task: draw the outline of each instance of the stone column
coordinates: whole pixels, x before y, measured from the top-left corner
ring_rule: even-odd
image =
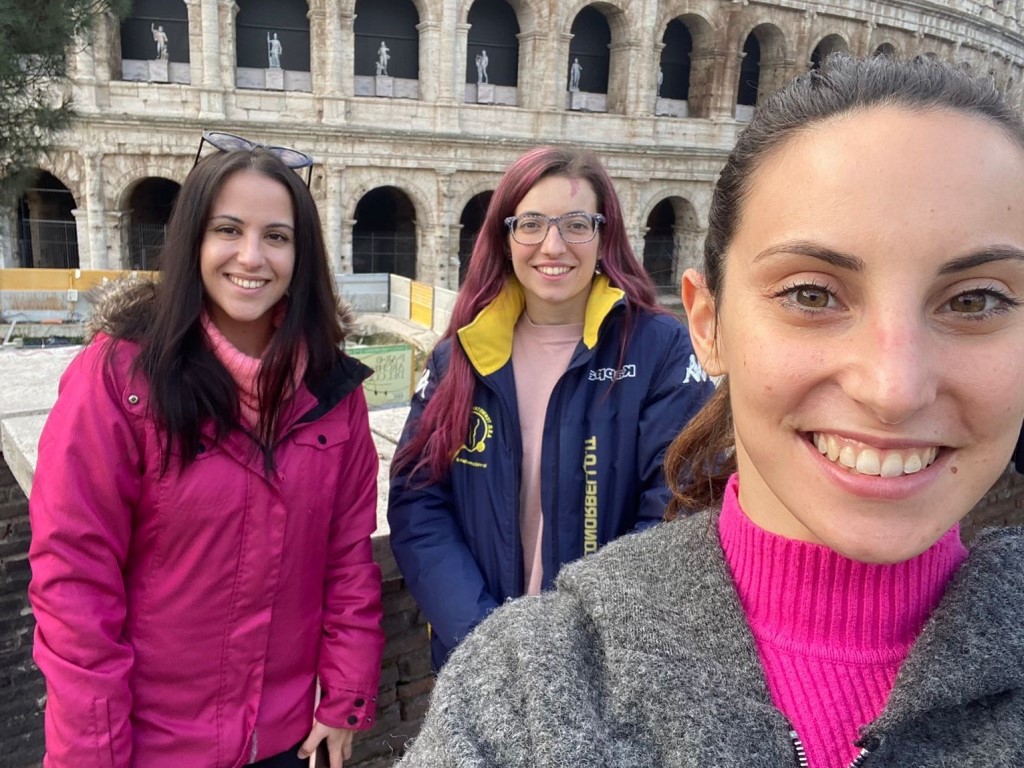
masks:
[[[6,208],[0,208],[0,269],[20,267],[18,247],[17,216],[15,208]]]
[[[353,236],[354,228],[357,223],[357,219],[344,219],[342,223],[340,243],[340,272],[344,274],[351,274],[354,272],[353,251]]]
[[[337,19],[340,26],[340,42],[337,54],[339,58],[339,96],[343,99],[353,98],[355,90],[355,77],[354,54],[355,42],[354,29],[355,13],[339,13]]]
[[[192,64],[192,72],[195,73],[196,62],[200,62],[199,67],[199,79],[192,81],[200,86],[200,119],[222,120],[225,114],[224,101],[224,82],[222,77],[221,54],[220,7],[222,0],[198,0],[197,14],[190,12],[190,60]]]
[[[614,114],[650,116],[653,112],[653,91],[651,79],[644,76],[649,69],[650,60],[641,45],[632,41],[624,40],[610,44],[609,77],[607,100],[607,111]]]
[[[91,251],[90,235],[88,222],[89,218],[87,210],[81,208],[76,208],[71,211],[76,227],[76,238],[79,260],[78,269],[98,269],[105,268],[105,265],[97,264]],[[33,236],[33,247],[37,252],[34,256],[33,262],[34,266],[53,267],[53,264],[41,264],[36,244],[38,240]]]
[[[190,84],[194,86],[202,86],[204,82],[204,56],[202,20],[203,16],[202,0],[184,0],[187,12],[188,26],[189,72]]]
[[[314,98],[322,98],[327,90],[329,78],[328,56],[332,53],[332,44],[328,37],[328,21],[326,8],[320,5],[313,9],[308,10],[306,16],[309,24],[311,88]],[[314,41],[325,41],[319,45]]]
[[[466,72],[465,65],[468,53],[468,35],[471,25],[467,24],[457,24],[455,31],[455,52],[452,64],[453,75],[452,79],[453,101],[459,104],[466,102]]]
[[[550,89],[542,74],[545,70],[542,66],[541,55],[544,45],[544,34],[535,30],[528,32],[522,32],[517,35],[519,43],[519,59],[517,69],[517,96],[518,106],[526,109],[537,110],[542,108],[546,94]],[[556,84],[559,79],[556,74],[554,78]]]
[[[78,224],[80,263],[81,268],[108,269],[110,264],[107,246],[105,214],[106,210],[103,192],[102,154],[97,153],[85,154],[85,209],[78,209],[84,215],[80,217],[76,211],[76,220]],[[86,226],[86,238],[82,238],[83,222]]]
[[[468,25],[457,24],[458,10],[455,0],[443,0],[443,3],[433,3],[441,6],[436,31],[432,32],[430,55],[434,67],[430,70],[430,79],[437,83],[436,102],[445,105],[460,104],[465,101],[464,72]],[[421,45],[427,44],[425,36],[421,31]],[[423,61],[423,50],[421,46],[419,60]],[[423,77],[423,70],[421,65],[421,84]]]
[[[323,75],[321,79],[321,90],[319,94],[327,99],[335,100],[341,97],[343,88],[343,54],[346,44],[343,40],[343,32],[341,20],[341,10],[339,0],[327,0],[324,11],[320,13],[323,17],[322,26],[323,38],[314,38],[311,31],[311,46],[314,40],[322,39],[325,52],[323,59]],[[352,41],[348,42],[347,48],[351,56]]]
[[[736,96],[735,89],[729,86],[726,80],[727,74],[732,70],[727,65],[727,57],[725,51],[708,49],[691,53],[691,64],[690,85],[688,99],[688,113],[690,117],[709,118],[729,118],[733,116]]]
[[[104,216],[105,220],[105,229],[108,234],[108,240],[107,244],[109,257],[107,268],[116,269],[128,269],[132,268],[130,249],[130,235],[131,211],[107,211]]]
[[[442,93],[440,82],[442,71],[449,71],[442,68],[438,58],[439,53],[442,49],[441,40],[441,24],[437,22],[422,22],[415,27],[419,33],[419,57],[418,90],[419,100],[434,103],[441,99]],[[447,103],[451,103],[451,94],[449,88],[444,90]],[[440,56],[446,59],[447,53],[441,52]]]
[[[333,273],[351,273],[351,239],[348,243],[349,256],[347,266],[343,256],[344,250],[343,233],[345,226],[343,203],[345,166],[332,164],[326,168],[326,202],[323,208],[323,222],[330,267]]]
[[[860,43],[857,47],[853,49],[856,54],[862,56],[870,56],[873,52],[873,43],[874,33],[877,26],[874,21],[868,21],[864,23],[860,37]]]
[[[554,86],[554,90],[546,89],[545,98],[541,108],[546,110],[565,111],[567,106],[566,94],[568,90],[569,74],[568,67],[570,44],[573,37],[572,33],[558,33],[554,40],[549,40],[549,48],[552,59],[548,64],[548,69],[552,74]]]
[[[236,66],[237,58],[236,54],[237,38],[236,21],[239,8],[235,0],[219,0],[218,24],[221,43],[219,64],[221,75],[221,87],[227,91],[233,91],[236,83]]]
[[[444,277],[441,286],[453,290],[458,290],[460,265],[459,258],[459,252],[462,224],[458,223],[450,223],[447,228],[447,257]]]

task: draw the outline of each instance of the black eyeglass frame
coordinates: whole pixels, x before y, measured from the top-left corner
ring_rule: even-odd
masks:
[[[216,149],[221,152],[244,150],[250,151],[259,148],[264,150],[280,159],[287,167],[293,170],[308,169],[305,178],[307,189],[310,185],[312,168],[316,161],[311,155],[289,147],[262,144],[238,135],[215,131],[204,131],[194,161],[193,168],[199,162],[204,144],[209,144]]]
[[[510,216],[505,218],[504,222],[513,240],[521,245],[538,245],[543,242],[553,225],[557,228],[559,235],[567,244],[580,245],[588,243],[595,239],[601,226],[607,221],[603,214],[580,211],[567,213],[556,217],[549,217],[538,214],[529,214],[522,216]],[[585,217],[590,219],[593,226],[591,237],[586,240],[578,241],[571,241],[566,238],[561,229],[560,222],[574,217]],[[531,243],[525,243],[516,238],[516,223],[522,218],[538,221],[546,221],[547,225],[542,237],[538,241]]]

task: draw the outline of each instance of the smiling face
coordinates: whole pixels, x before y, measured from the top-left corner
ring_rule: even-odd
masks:
[[[255,171],[245,170],[233,174],[226,180],[212,205],[200,249],[200,269],[209,313],[221,333],[239,350],[253,357],[259,357],[273,334],[272,310],[286,293],[291,281],[295,259],[293,207],[288,189],[283,184]]]
[[[562,238],[556,226],[551,226],[544,240],[538,245],[521,245],[508,234],[507,239],[514,272],[525,292],[527,316],[535,324],[561,324],[582,323],[598,257],[601,235],[599,231],[591,241],[580,244],[568,244]],[[554,218],[572,212],[599,213],[596,193],[589,181],[561,176],[547,176],[535,184],[516,206],[515,215],[535,214]]]
[[[1024,414],[1024,151],[991,123],[950,111],[913,112],[893,107],[876,107],[818,125],[784,143],[756,172],[728,253],[717,311],[698,274],[688,271],[683,288],[695,344],[710,373],[729,375],[742,508],[762,528],[792,538],[823,543],[847,557],[872,562],[898,562],[924,551],[971,509],[1007,466]]]

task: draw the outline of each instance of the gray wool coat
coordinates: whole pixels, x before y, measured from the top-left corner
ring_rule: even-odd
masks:
[[[400,765],[405,768],[781,768],[798,765],[786,719],[772,704],[756,650],[718,542],[715,515],[707,512],[613,542],[600,552],[563,569],[554,592],[509,603],[491,615],[457,650],[439,677],[423,730]],[[883,715],[863,730],[861,744],[871,749],[865,768],[997,768],[1024,765],[1024,529],[1000,529],[981,536],[904,663]]]

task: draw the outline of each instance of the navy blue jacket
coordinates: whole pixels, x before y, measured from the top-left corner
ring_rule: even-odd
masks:
[[[550,397],[543,434],[541,467],[543,588],[550,587],[561,566],[630,531],[642,529],[660,521],[669,495],[661,469],[666,447],[712,392],[714,387],[696,361],[686,327],[673,316],[635,312],[625,357],[620,359],[627,310],[622,292],[599,276],[591,290],[582,339]],[[454,457],[449,476],[443,482],[427,484],[422,475],[409,478],[407,467],[392,479],[388,514],[393,552],[408,587],[432,627],[432,659],[438,669],[455,646],[499,604],[524,592],[524,573],[519,518],[522,447],[511,355],[513,328],[525,305],[521,287],[512,279],[502,293],[457,335],[478,379],[466,442]],[[408,441],[447,367],[453,341],[444,340],[434,349],[413,400],[401,444]]]

